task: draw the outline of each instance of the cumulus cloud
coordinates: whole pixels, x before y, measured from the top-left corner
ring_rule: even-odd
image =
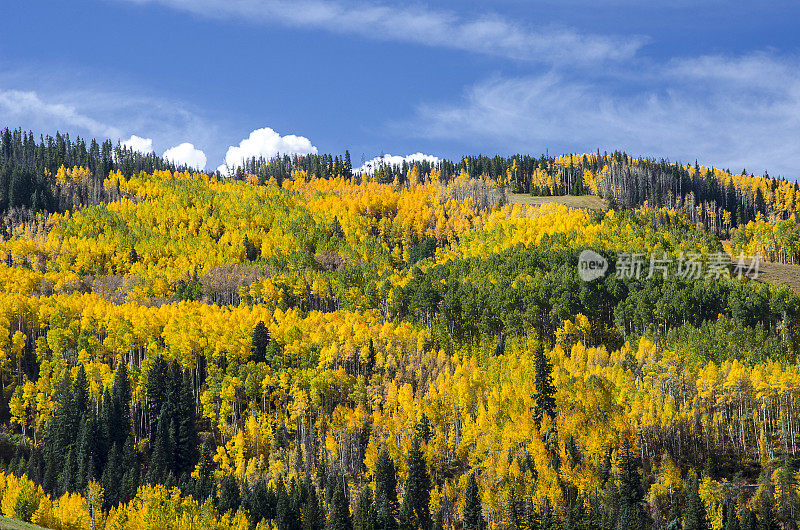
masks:
[[[426,161],[432,164],[438,163],[440,159],[438,157],[418,152],[404,157],[387,154],[377,157],[365,162],[361,167],[354,170],[357,173],[371,173],[382,166],[390,165],[393,166],[400,166],[404,162],[409,163]]]
[[[150,138],[143,138],[136,135],[131,135],[129,139],[122,142],[121,145],[126,148],[139,152],[143,154],[148,154],[153,152],[153,140]]]
[[[305,27],[340,33],[354,34],[368,38],[411,43],[555,64],[566,61],[590,64],[605,60],[619,60],[631,57],[647,40],[637,35],[623,38],[597,35],[585,35],[568,28],[528,28],[498,15],[486,14],[468,19],[452,12],[430,9],[423,6],[402,7],[348,0],[125,0],[137,4],[156,3],[179,10],[211,18],[224,19],[238,19],[253,23],[270,24],[280,23],[288,26]]]
[[[693,162],[696,158],[710,164],[738,171],[743,168],[797,177],[800,172],[800,70],[790,61],[762,54],[740,57],[713,56],[676,60],[647,72],[639,84],[628,83],[629,93],[623,93],[607,80],[577,81],[555,73],[525,77],[497,77],[478,83],[467,90],[462,101],[455,103],[420,105],[412,123],[402,124],[405,130],[417,130],[424,138],[462,141],[470,150],[491,148],[506,152],[541,152],[545,150],[565,152],[624,149],[630,153]]]
[[[205,169],[207,158],[204,152],[198,149],[191,143],[186,142],[180,144],[165,151],[163,155],[164,158],[178,165],[185,165],[201,171]]]
[[[238,146],[230,146],[225,156],[225,163],[217,168],[223,174],[241,165],[245,161],[255,157],[268,159],[280,154],[299,155],[314,154],[318,152],[316,147],[312,144],[308,138],[291,134],[282,136],[270,128],[260,128],[251,132],[248,138],[242,140]]]

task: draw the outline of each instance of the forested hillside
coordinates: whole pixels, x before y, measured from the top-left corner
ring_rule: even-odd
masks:
[[[437,528],[796,528],[800,515],[798,482],[800,299],[791,289],[756,282],[724,269],[694,276],[675,273],[686,255],[707,267],[731,245],[736,253],[772,252],[772,260],[798,260],[799,187],[787,181],[615,155],[492,158],[380,167],[374,174],[354,172],[349,154],[252,160],[231,177],[191,172],[107,143],[46,138],[5,130],[0,153],[0,194],[6,222],[0,249],[0,496],[1,514],[52,528],[275,528],[282,530]],[[601,195],[612,204],[608,212],[508,203],[510,192]],[[626,275],[613,267],[632,254],[653,255],[671,264],[660,274]],[[607,275],[592,281],[580,280],[578,265],[583,249],[594,249],[612,264]]]

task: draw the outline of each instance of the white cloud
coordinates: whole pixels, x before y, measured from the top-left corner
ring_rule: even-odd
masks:
[[[432,164],[438,163],[440,159],[432,155],[427,155],[419,152],[405,157],[387,154],[377,157],[365,162],[361,167],[354,170],[357,173],[371,173],[382,166],[386,165],[399,166],[405,162],[409,163],[426,161]]]
[[[195,148],[193,144],[186,142],[180,144],[165,151],[163,155],[164,158],[178,165],[186,165],[201,171],[205,169],[207,158],[203,151]]]
[[[219,130],[216,124],[203,117],[202,111],[193,109],[181,100],[150,94],[146,87],[136,87],[129,83],[115,88],[113,80],[100,85],[94,82],[96,72],[62,69],[57,66],[47,65],[48,76],[41,76],[39,67],[24,67],[12,70],[5,68],[0,61],[0,118],[4,125],[30,130],[37,134],[54,134],[58,131],[100,140],[109,139],[114,143],[121,139],[128,147],[149,152],[175,145],[177,139],[190,138],[193,142],[205,145],[218,145]],[[212,153],[220,158],[223,152]]]
[[[279,154],[300,155],[313,154],[317,153],[317,149],[307,137],[292,135],[282,136],[270,128],[260,128],[251,132],[248,138],[242,140],[238,146],[230,146],[227,151],[224,164],[218,167],[219,172],[225,174],[236,167],[241,166],[244,161],[255,157],[269,159]]]
[[[75,105],[65,103],[48,101],[43,100],[36,91],[26,91],[11,89],[4,89],[0,88],[0,107],[4,121],[14,124],[33,120],[38,123],[47,123],[50,130],[57,129],[67,130],[74,129],[82,129],[93,135],[105,137],[120,137],[120,129],[92,118],[78,110]]]
[[[131,135],[129,139],[122,142],[121,145],[126,148],[139,152],[143,154],[148,154],[153,152],[153,140],[150,138],[143,138],[136,135]]]
[[[620,38],[596,35],[584,35],[567,28],[540,28],[533,30],[497,15],[490,14],[468,19],[451,12],[432,10],[422,6],[398,7],[375,3],[357,2],[350,0],[125,0],[140,4],[156,3],[206,17],[220,19],[239,19],[253,23],[272,24],[279,23],[290,26],[353,34],[373,39],[411,43],[555,64],[565,61],[591,64],[604,60],[617,60],[629,58],[646,42],[642,37]]]
[[[413,123],[402,124],[405,129],[419,130],[422,137],[460,141],[473,149],[529,152],[586,152],[621,149],[633,154],[653,156],[693,162],[696,158],[706,163],[738,171],[744,168],[797,177],[800,173],[800,72],[791,62],[760,54],[741,57],[704,57],[675,61],[646,73],[646,80],[638,85],[628,83],[626,94],[607,81],[578,82],[553,73],[532,77],[490,79],[471,87],[459,104],[421,104]],[[614,81],[624,80],[620,74]]]

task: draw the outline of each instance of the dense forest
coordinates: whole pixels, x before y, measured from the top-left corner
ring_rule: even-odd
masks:
[[[562,156],[465,157],[462,161],[381,166],[369,174],[354,169],[349,154],[294,156],[249,161],[231,175],[196,173],[112,144],[4,130],[0,135],[0,202],[5,217],[0,252],[0,359],[0,513],[51,528],[276,528],[280,530],[484,528],[709,528],[719,529],[796,528],[800,519],[800,408],[800,299],[790,288],[759,282],[732,272],[681,277],[673,268],[689,254],[705,264],[728,251],[794,263],[799,255],[800,194],[796,183],[690,165],[632,158],[624,153]],[[602,196],[611,207],[603,213],[549,203],[537,206],[509,201],[510,194]],[[613,267],[632,252],[671,259],[664,275],[625,276]],[[578,264],[582,249],[596,249],[612,264],[608,274],[591,282],[579,279]]]

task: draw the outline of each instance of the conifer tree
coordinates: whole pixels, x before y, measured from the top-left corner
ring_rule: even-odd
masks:
[[[797,484],[788,455],[784,456],[782,464],[777,474],[775,486],[776,493],[775,498],[775,510],[777,518],[783,525],[791,524],[794,520],[798,505],[797,488]]]
[[[189,473],[194,469],[198,456],[197,446],[198,442],[196,424],[196,417],[191,377],[188,371],[182,372],[176,363],[175,378],[176,396],[177,400],[176,407],[176,424],[172,435],[175,443],[174,472],[178,474],[183,473]]]
[[[540,345],[537,349],[535,355],[535,384],[534,407],[534,418],[538,426],[546,414],[553,418],[555,414],[555,396],[556,390],[553,384],[552,377],[552,367],[544,352],[543,346]]]
[[[252,338],[252,345],[251,349],[252,355],[252,360],[257,363],[267,361],[266,357],[268,345],[269,345],[270,339],[269,333],[264,322],[263,321],[259,321],[254,328]]]
[[[408,475],[405,485],[401,512],[404,522],[408,524],[413,528],[420,528],[424,530],[429,530],[432,524],[429,507],[430,497],[430,480],[424,456],[420,448],[419,438],[415,436],[408,457]]]
[[[210,496],[213,492],[214,481],[212,472],[213,470],[213,463],[211,449],[207,442],[203,442],[201,450],[201,455],[199,463],[198,475],[195,481],[194,488],[194,495],[201,503]]]
[[[465,501],[463,513],[463,526],[464,530],[483,530],[485,527],[485,522],[483,518],[481,505],[477,483],[474,470],[469,477],[465,491]]]
[[[745,507],[741,514],[740,522],[741,530],[757,530],[758,524],[755,513],[749,509]]]
[[[241,503],[239,486],[238,485],[235,476],[226,473],[220,480],[219,489],[219,495],[217,505],[219,512],[223,514],[237,511]]]
[[[337,483],[333,494],[325,530],[353,530],[350,512],[349,505],[344,493],[344,488],[341,483]]]
[[[106,464],[102,474],[100,482],[104,491],[104,510],[108,511],[112,506],[116,506],[119,502],[120,498],[119,493],[124,472],[121,467],[119,447],[115,444],[110,450]]]
[[[64,460],[62,470],[59,479],[59,493],[63,494],[64,493],[75,490],[75,486],[77,471],[77,466],[74,445],[69,447]]]
[[[773,507],[773,500],[771,495],[765,496],[760,499],[759,506],[759,513],[757,526],[758,530],[778,530],[780,527],[775,519]]]
[[[737,514],[736,507],[735,503],[727,499],[725,509],[725,521],[723,526],[723,530],[740,530],[740,526],[739,515]]]
[[[291,495],[287,491],[283,479],[279,479],[278,485],[276,489],[276,507],[275,522],[279,530],[299,530],[301,526],[300,514],[296,511],[292,501]]]
[[[89,401],[89,385],[85,370],[84,365],[80,363],[73,385],[73,402],[76,418],[80,418],[87,409]]]
[[[684,503],[684,530],[705,530],[709,528],[705,507],[699,495],[699,487],[697,475],[692,472],[686,481]]]
[[[617,520],[617,526],[618,530],[643,528],[645,523],[645,514],[641,504],[644,497],[644,493],[641,482],[641,476],[638,469],[639,463],[627,435],[623,434],[620,444],[619,453],[619,474],[618,478],[619,486],[619,514]]]
[[[323,530],[326,522],[325,512],[320,503],[315,487],[309,483],[304,504],[302,508],[302,530]]]
[[[131,415],[130,411],[131,391],[128,376],[127,366],[125,362],[120,362],[117,366],[117,370],[115,371],[111,405],[112,411],[111,421],[108,427],[109,433],[109,442],[118,444],[121,448],[125,442],[131,431]]]
[[[397,492],[397,478],[395,465],[387,449],[383,448],[380,452],[375,467],[375,481],[376,485],[375,496],[375,506],[378,523],[378,527],[382,529],[393,530],[397,528],[397,518],[399,514]]]
[[[367,485],[362,488],[357,501],[356,508],[353,517],[353,530],[377,530],[378,526],[377,515],[373,501],[373,495],[370,487]]]
[[[140,462],[138,453],[135,448],[133,436],[129,435],[124,444],[121,454],[121,465],[123,472],[123,477],[119,489],[119,496],[120,502],[127,502],[134,497],[138,488],[140,479]]]
[[[167,450],[162,436],[157,436],[155,440],[155,445],[152,452],[145,477],[145,483],[153,485],[156,485],[164,482],[168,470],[167,457]]]

